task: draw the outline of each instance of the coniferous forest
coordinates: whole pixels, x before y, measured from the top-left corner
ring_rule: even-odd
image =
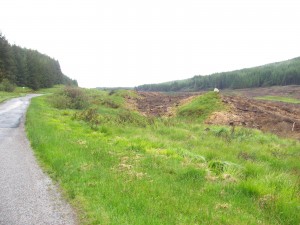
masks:
[[[38,51],[19,47],[19,46],[9,44],[4,35],[0,34],[0,83],[5,80],[9,82],[18,86],[27,87],[36,90],[40,88],[47,88],[57,84],[73,85],[78,86],[77,81],[71,79],[62,73],[59,62],[56,60],[44,54],[39,53]]]
[[[259,87],[291,85],[300,85],[300,57],[289,60],[265,65],[257,67],[244,69],[228,72],[217,73],[206,76],[195,76],[189,79],[174,81],[156,84],[147,84],[136,87],[137,90],[144,91],[161,91],[165,92],[176,91],[195,91],[206,90],[214,88],[225,89],[233,89],[250,88]]]

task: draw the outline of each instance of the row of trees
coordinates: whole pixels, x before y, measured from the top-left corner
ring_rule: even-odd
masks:
[[[137,90],[146,91],[193,91],[206,90],[214,88],[224,89],[228,88],[233,89],[245,88],[262,87],[280,85],[285,85],[300,84],[300,57],[281,62],[269,64],[262,66],[251,68],[228,72],[217,73],[206,76],[194,76],[193,78],[182,80],[163,83],[157,84],[147,84],[136,87]]]
[[[24,86],[29,87],[35,90],[42,88],[52,87],[54,84],[78,85],[76,80],[73,80],[63,74],[58,61],[49,57],[49,56],[42,54],[37,51],[24,48],[14,45],[10,45],[4,36],[0,32],[0,83],[4,80],[8,80],[12,83],[18,86]]]

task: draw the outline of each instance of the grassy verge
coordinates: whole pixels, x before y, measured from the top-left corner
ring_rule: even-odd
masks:
[[[11,98],[18,97],[20,96],[20,94],[12,92],[4,92],[0,91],[0,103]]]
[[[273,135],[262,133],[256,130],[237,129],[232,133],[229,127],[207,126],[201,123],[210,110],[222,108],[216,95],[210,94],[196,100],[181,108],[177,117],[169,119],[149,119],[125,108],[124,99],[126,92],[109,93],[92,90],[88,92],[92,106],[99,115],[100,124],[92,129],[89,123],[85,122],[77,116],[82,111],[67,109],[60,110],[52,107],[49,103],[50,96],[34,98],[27,114],[26,127],[29,138],[37,156],[45,169],[61,186],[71,203],[79,210],[81,222],[85,224],[299,224],[300,192],[299,188],[300,166],[299,160],[300,152],[300,145],[298,141],[281,139]],[[199,101],[208,102],[204,109],[197,110]]]
[[[262,100],[277,101],[283,102],[296,104],[300,104],[300,100],[293,98],[288,97],[276,96],[260,96],[262,97],[257,97],[254,99]]]
[[[8,92],[0,91],[0,103],[4,101],[12,98],[19,97],[26,95],[26,93],[28,93],[32,92],[32,90],[28,88],[17,87],[13,92]]]

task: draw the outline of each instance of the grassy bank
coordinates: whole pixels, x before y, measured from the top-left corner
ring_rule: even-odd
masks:
[[[52,107],[54,96],[45,96],[34,98],[28,111],[26,127],[29,138],[37,156],[45,169],[61,186],[66,196],[78,211],[82,224],[300,224],[299,210],[300,204],[299,178],[300,174],[299,151],[300,145],[297,141],[280,139],[270,134],[264,134],[256,130],[237,128],[233,131],[227,127],[207,126],[202,122],[212,109],[219,109],[223,108],[217,94],[209,94],[199,98],[180,108],[177,117],[165,119],[147,118],[125,107],[124,97],[137,97],[133,92],[109,92],[91,90],[86,92],[91,110],[59,109]],[[87,115],[96,115],[97,123],[89,120]],[[206,107],[199,109],[199,104]]]

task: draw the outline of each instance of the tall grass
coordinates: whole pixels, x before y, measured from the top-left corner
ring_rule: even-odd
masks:
[[[61,110],[51,107],[46,96],[33,99],[27,115],[26,126],[28,135],[35,152],[44,168],[54,180],[60,184],[66,196],[79,213],[82,224],[299,224],[300,192],[299,188],[300,180],[300,143],[294,140],[281,139],[271,134],[264,134],[257,130],[250,130],[237,127],[233,133],[229,127],[212,126],[208,127],[202,123],[204,117],[214,110],[219,110],[223,108],[216,94],[208,94],[180,108],[177,117],[166,119],[147,118],[133,111],[127,109],[123,98],[128,94],[135,95],[127,92],[106,93],[108,92],[87,91],[90,101],[102,119],[97,129],[91,129],[90,125],[83,120],[74,118],[76,110],[68,109]],[[120,107],[113,107],[106,101],[111,101]]]

